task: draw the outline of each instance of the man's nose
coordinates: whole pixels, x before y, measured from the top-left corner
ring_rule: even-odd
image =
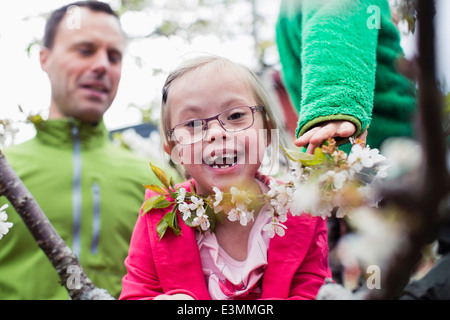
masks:
[[[98,50],[94,57],[93,63],[92,66],[92,70],[96,73],[101,76],[105,74],[108,70],[110,66],[110,62],[109,60],[108,53],[107,52],[102,50]]]

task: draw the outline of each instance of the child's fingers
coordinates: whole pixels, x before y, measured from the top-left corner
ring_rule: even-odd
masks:
[[[302,147],[308,145],[306,152],[312,154],[315,148],[320,146],[323,142],[333,137],[341,137],[345,138],[351,136],[355,133],[356,129],[355,125],[348,121],[331,121],[315,127],[308,131],[296,140],[294,143],[297,147]]]
[[[310,143],[311,136],[312,138],[316,132],[319,131],[320,127],[316,127],[309,130],[297,139],[294,143],[297,147],[302,147]]]
[[[314,150],[321,145],[319,144],[315,144],[309,143],[308,147],[307,148],[306,153],[310,154],[314,154]]]
[[[338,124],[337,122],[338,128],[336,131],[336,135],[334,136],[345,137],[349,137],[353,135],[356,131],[356,126],[352,123],[348,121],[340,121]]]
[[[322,127],[311,137],[310,142],[311,143],[315,145],[320,145],[325,141],[332,137],[338,136],[339,128],[340,128],[338,124],[336,123],[328,123]]]

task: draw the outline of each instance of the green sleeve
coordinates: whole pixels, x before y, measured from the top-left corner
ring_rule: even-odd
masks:
[[[297,132],[297,136],[302,134],[317,123],[330,120],[350,120],[357,126],[357,134],[366,129],[370,123],[373,106],[376,68],[376,58],[378,35],[378,28],[368,28],[368,22],[370,15],[368,8],[379,1],[330,0],[325,2],[310,0],[304,0],[302,4],[302,35],[303,43],[301,55],[302,67],[302,99]]]
[[[302,0],[300,9],[301,47],[297,57],[301,66],[297,73],[296,81],[301,83],[301,94],[298,108],[299,112],[299,120],[296,135],[299,136],[318,123],[331,120],[347,120],[353,122],[357,128],[356,135],[367,129],[371,120],[374,97],[378,35],[379,30],[368,26],[373,12],[368,7],[375,6],[381,8],[382,1],[372,0],[329,0],[325,1],[309,0]]]

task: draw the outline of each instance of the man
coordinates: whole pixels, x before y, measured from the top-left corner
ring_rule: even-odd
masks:
[[[51,99],[48,120],[35,123],[37,133],[35,138],[20,145],[13,146],[3,151],[8,161],[35,198],[58,232],[78,257],[85,272],[97,287],[106,289],[117,298],[121,290],[121,279],[125,275],[124,260],[128,252],[129,241],[140,208],[144,200],[143,183],[158,184],[149,167],[149,160],[140,159],[132,153],[111,144],[102,117],[114,100],[119,85],[125,40],[118,18],[108,5],[100,2],[83,1],[56,10],[47,22],[40,60],[42,68],[48,75],[51,85]],[[68,299],[65,284],[60,284],[56,272],[17,214],[8,212],[14,227],[0,244],[0,299]]]

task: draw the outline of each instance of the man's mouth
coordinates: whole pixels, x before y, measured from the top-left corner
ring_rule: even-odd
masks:
[[[234,152],[229,152],[225,154],[218,155],[214,155],[204,159],[204,162],[209,166],[213,168],[220,169],[228,168],[233,166],[237,164],[238,160],[238,155],[236,151]]]
[[[82,88],[91,90],[97,92],[102,93],[106,93],[106,95],[109,91],[108,87],[103,84],[89,83],[85,84],[82,84],[81,87]]]

